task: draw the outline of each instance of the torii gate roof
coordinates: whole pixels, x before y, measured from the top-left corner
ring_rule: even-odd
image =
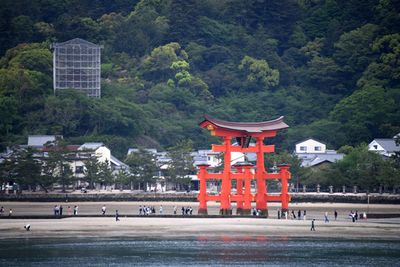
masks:
[[[283,121],[283,116],[273,120],[258,122],[231,122],[212,118],[207,115],[204,115],[204,120],[198,125],[203,128],[207,128],[207,126],[211,124],[217,127],[217,128],[221,128],[229,130],[236,131],[251,133],[259,133],[267,131],[274,131],[284,129],[290,127],[285,123]]]

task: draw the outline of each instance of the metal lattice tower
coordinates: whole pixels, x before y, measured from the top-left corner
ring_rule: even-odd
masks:
[[[101,75],[101,50],[102,46],[94,44],[79,38],[77,38],[61,43],[54,43],[50,46],[53,50],[53,85],[54,91],[71,88],[79,90],[91,97],[101,97],[101,85],[100,81]]]

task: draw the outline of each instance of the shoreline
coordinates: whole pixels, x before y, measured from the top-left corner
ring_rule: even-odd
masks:
[[[59,220],[40,219],[34,220],[14,219],[0,220],[0,240],[23,239],[98,238],[154,238],[171,239],[175,238],[222,239],[243,239],[276,237],[289,238],[323,238],[372,240],[387,240],[400,241],[400,219],[382,223],[378,220],[368,221],[359,221],[355,223],[343,221],[325,223],[320,220],[315,222],[316,228],[315,232],[310,231],[310,221],[245,218],[215,218],[211,219],[203,218],[132,218],[120,217],[120,221],[116,222],[114,218],[107,217],[102,219],[96,218],[67,218]],[[31,223],[31,231],[26,231],[23,226]]]
[[[46,194],[38,192],[25,192],[21,194],[0,194],[0,201],[26,202],[30,201],[35,202],[53,202],[57,201],[62,202],[101,202],[116,201],[120,202],[141,201],[145,202],[148,201],[163,202],[167,201],[184,202],[193,202],[197,201],[197,192],[150,192],[121,191],[115,190],[110,192],[104,191],[92,191],[87,193],[73,192],[64,193],[56,192],[50,192]],[[400,204],[400,194],[378,193],[371,193],[367,195],[366,193],[329,193],[323,192],[317,193],[313,192],[305,193],[300,192],[296,193],[292,192],[291,195],[292,202],[303,203],[311,202],[318,203],[322,202],[327,203],[331,202],[336,203],[364,203],[377,204],[381,203],[386,204]],[[279,195],[279,193],[270,193],[270,195]]]
[[[0,221],[0,240],[23,239],[92,238],[96,239],[101,238],[198,238],[208,239],[212,238],[231,239],[263,239],[271,237],[288,238],[333,238],[344,239],[348,238],[364,240],[371,239],[400,241],[400,218],[391,218],[359,220],[353,224],[348,215],[350,210],[356,210],[360,213],[367,210],[371,213],[389,214],[400,212],[400,205],[377,204],[313,203],[291,203],[289,209],[294,211],[297,217],[297,211],[307,211],[307,220],[289,219],[277,219],[277,211],[281,206],[277,203],[269,204],[269,218],[261,217],[222,217],[217,215],[219,211],[219,203],[213,202],[208,205],[210,217],[197,217],[198,202],[110,202],[38,203],[2,202],[0,206],[4,206],[6,215],[9,208],[13,208],[13,217],[4,216]],[[79,212],[78,216],[55,218],[53,214],[53,206],[62,204],[66,215],[66,206],[79,206]],[[140,205],[155,206],[156,215],[138,216]],[[182,216],[179,209],[184,206],[191,206],[194,210],[193,215]],[[102,205],[107,205],[107,216],[100,216]],[[310,232],[311,219],[315,219],[316,232]],[[324,223],[324,212],[328,212],[330,223]],[[115,221],[115,209],[119,209],[120,221]],[[339,215],[336,222],[333,217],[333,210],[338,210]],[[178,215],[173,215],[173,206],[178,206]],[[31,231],[26,231],[23,226],[27,224],[31,224]],[[163,214],[159,214],[159,206],[163,205]],[[27,216],[24,220],[18,216]],[[47,218],[38,218],[43,215]]]

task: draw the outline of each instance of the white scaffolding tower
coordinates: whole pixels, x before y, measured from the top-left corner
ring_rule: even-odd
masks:
[[[54,43],[50,46],[53,50],[53,82],[54,94],[58,90],[73,88],[81,91],[91,97],[101,97],[101,85],[100,81],[101,75],[101,50],[102,46],[94,44],[79,38],[77,38],[61,43]]]

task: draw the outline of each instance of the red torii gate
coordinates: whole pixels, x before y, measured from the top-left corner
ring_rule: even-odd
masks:
[[[289,165],[285,164],[279,165],[279,172],[275,173],[270,173],[266,172],[264,162],[264,153],[275,152],[275,145],[264,145],[264,139],[275,137],[278,130],[290,127],[283,122],[283,116],[271,121],[255,122],[230,122],[211,118],[205,114],[205,119],[198,125],[210,131],[211,135],[215,136],[219,136],[223,138],[223,144],[219,145],[211,145],[214,152],[224,152],[224,169],[222,173],[209,173],[206,169],[210,166],[206,164],[197,165],[199,169],[198,176],[200,183],[200,189],[198,197],[199,203],[199,207],[198,214],[207,214],[207,201],[220,201],[220,215],[232,215],[231,202],[237,202],[237,214],[251,214],[251,203],[256,201],[256,209],[260,211],[262,216],[268,216],[267,201],[281,202],[282,211],[288,211],[288,204],[290,200],[290,196],[288,193],[288,181],[291,177],[289,170]],[[251,163],[244,162],[234,166],[235,170],[231,171],[231,152],[251,152],[256,153],[257,157],[255,172]],[[271,196],[267,194],[266,179],[281,179],[282,186],[280,195]],[[207,195],[206,188],[208,179],[222,179],[220,195]],[[256,179],[257,189],[256,195],[251,194],[251,181]],[[231,181],[236,179],[237,191],[235,195],[231,194]],[[256,140],[256,146],[248,146],[252,137]],[[238,145],[232,145],[233,137],[238,141]],[[244,183],[244,192],[243,189],[243,181]]]

